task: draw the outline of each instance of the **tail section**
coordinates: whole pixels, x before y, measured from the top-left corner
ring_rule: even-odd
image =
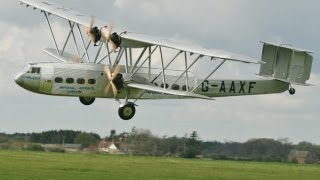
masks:
[[[262,57],[261,61],[266,62],[261,65],[259,75],[266,77],[274,78],[275,79],[293,84],[303,85],[307,85],[306,82],[310,77],[311,70],[313,58],[308,51],[288,46],[274,44],[263,42],[263,46]]]

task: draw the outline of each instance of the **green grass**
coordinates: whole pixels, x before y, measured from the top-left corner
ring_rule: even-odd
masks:
[[[203,160],[191,160],[176,158],[148,157],[122,156],[115,156],[99,154],[88,154],[74,153],[76,154],[62,153],[30,152],[23,151],[0,151],[0,179],[78,179],[157,179],[320,179],[320,165],[303,165],[291,164],[269,163],[243,162]]]

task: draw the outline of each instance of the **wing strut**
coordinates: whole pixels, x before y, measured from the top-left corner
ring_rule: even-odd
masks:
[[[77,43],[74,32],[72,26],[71,21],[67,21],[69,22],[70,29],[71,27],[72,29],[71,33],[72,31],[72,35],[74,42],[77,52],[78,57],[80,57],[80,53],[79,48],[77,44]],[[75,26],[75,23],[74,24]]]
[[[174,81],[170,87],[171,88],[173,84],[174,84],[179,80],[180,80],[183,75],[188,71],[189,71],[189,70],[197,61],[203,57],[203,55],[199,55],[194,61],[193,63],[189,65],[183,73],[181,73],[179,77]]]
[[[97,61],[103,46],[103,43],[101,43],[98,51],[95,58],[94,63],[97,63]]]
[[[165,67],[164,69],[166,70],[174,61],[182,52],[183,51],[179,51],[172,59]],[[162,75],[163,72],[161,71],[151,82],[151,83],[155,83],[154,82],[158,77]]]
[[[79,24],[77,24],[78,31],[80,36],[83,47],[85,52],[84,52],[87,58],[88,62],[90,62],[90,58],[89,58],[87,49],[85,45],[82,33],[80,29]]]
[[[125,48],[121,47],[116,58],[114,63],[113,66],[114,67],[119,64],[119,62],[124,52]]]
[[[226,59],[224,59],[210,74],[203,80],[191,90],[191,94],[192,93],[201,85],[207,80],[208,80],[208,78],[212,76],[226,61]]]
[[[71,35],[73,31],[75,24],[76,23],[72,23],[70,27],[70,30],[67,37],[63,47],[61,51],[60,55],[62,55],[65,49]],[[70,21],[69,22],[70,24]]]
[[[162,75],[163,79],[163,87],[165,91],[166,88],[166,80],[165,76],[166,78],[165,74],[164,63],[162,51],[161,47],[159,47],[160,54],[161,58],[161,65],[162,71],[163,77]]]
[[[56,39],[55,38],[51,25],[47,14],[44,10],[43,12],[44,14],[49,27],[53,40],[56,48],[57,54],[60,54]]]
[[[187,56],[187,52],[184,53],[185,59],[185,67],[186,81],[186,91],[189,91],[189,83],[188,68],[188,64],[187,60],[188,62]]]
[[[130,71],[129,74],[134,74],[131,72],[133,72],[135,67],[137,66],[141,59],[147,49],[147,47],[145,47],[142,51],[139,57],[136,61],[134,65],[135,66],[132,66]],[[131,49],[130,47],[130,56],[131,54],[132,55],[132,54]],[[131,58],[132,60],[132,57],[133,56],[131,56]]]
[[[142,63],[130,76],[130,78],[140,70],[141,68],[151,56],[156,50],[159,46],[156,46],[151,52],[145,59]],[[132,67],[132,70],[137,66],[140,60],[136,62],[135,64],[136,65]],[[145,47],[144,52],[146,49]]]

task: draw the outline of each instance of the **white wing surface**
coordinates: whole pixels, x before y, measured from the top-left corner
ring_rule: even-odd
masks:
[[[213,98],[202,95],[197,94],[184,91],[173,90],[169,89],[164,89],[159,87],[143,84],[134,83],[130,83],[126,86],[133,88],[141,89],[154,92],[162,93],[172,95],[187,97],[193,98],[197,98],[210,100],[214,100]]]

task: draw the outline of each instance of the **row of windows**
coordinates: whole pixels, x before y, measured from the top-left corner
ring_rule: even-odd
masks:
[[[74,78],[66,78],[66,81],[65,82],[69,84],[73,84],[76,81],[77,84],[85,84],[86,80],[83,78],[79,78],[75,80]],[[180,90],[180,86],[177,84],[173,84],[171,88],[171,89],[176,90]],[[63,78],[59,77],[56,77],[55,80],[56,83],[63,83]],[[88,84],[96,84],[96,80],[94,79],[88,79]],[[160,86],[161,88],[165,88],[163,87],[169,88],[169,84],[165,84],[165,85],[162,83]],[[185,85],[183,85],[182,88],[183,91],[186,91],[187,90],[187,86]],[[157,83],[154,83],[155,86],[159,86]]]
[[[171,89],[176,90],[180,90],[180,86],[177,84],[173,84],[171,88]],[[165,84],[164,86],[163,82],[160,86],[162,88],[166,87],[166,89],[169,88],[169,84]],[[186,91],[187,90],[187,86],[185,85],[183,85],[182,88],[183,91]],[[159,85],[156,83],[153,84],[158,87]]]
[[[83,78],[79,78],[75,80],[74,78],[66,78],[65,82],[69,84],[72,84],[76,82],[78,84],[85,84],[86,80]],[[56,83],[63,83],[63,78],[59,77],[56,77],[55,80]],[[88,84],[96,84],[96,80],[94,79],[88,79]]]

